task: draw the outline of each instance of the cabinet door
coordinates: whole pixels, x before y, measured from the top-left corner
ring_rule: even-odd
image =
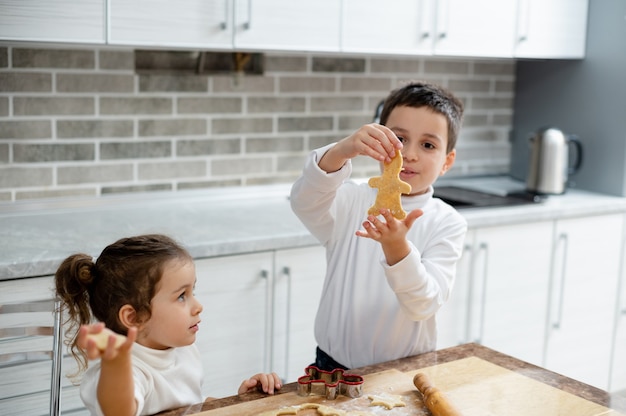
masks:
[[[341,48],[343,52],[360,53],[372,53],[410,55],[432,55],[433,38],[434,32],[435,0],[401,0],[385,3],[382,7],[378,0],[344,0],[343,4],[341,36],[342,43]]]
[[[553,222],[540,222],[534,223],[477,229],[474,246],[475,256],[470,285],[469,340],[478,342],[486,346],[534,364],[541,364],[547,312],[548,294],[553,226]]]
[[[274,336],[272,369],[288,382],[295,382],[299,376],[304,375],[304,368],[314,362],[316,342],[314,336],[314,322],[322,290],[326,268],[326,262],[325,249],[320,246],[277,251],[275,260],[276,270],[274,296]]]
[[[535,0],[520,0],[518,7],[517,34],[515,44],[515,57],[524,58],[581,58],[585,57],[586,34],[588,7],[588,0],[553,0],[549,1]]]
[[[474,251],[473,246],[475,233],[472,231],[468,231],[465,240],[462,256],[457,264],[456,278],[455,283],[448,301],[444,304],[436,316],[437,324],[437,349],[447,348],[469,342],[468,335],[468,317],[469,305],[470,283],[472,279],[471,271],[473,267]]]
[[[79,1],[67,0],[0,0],[0,39],[7,40],[84,43],[104,44],[105,40],[105,0],[83,0]]]
[[[233,24],[232,2],[228,0],[109,0],[109,43],[115,45],[133,45],[185,47],[228,49],[232,48]]]
[[[600,216],[557,221],[554,271],[551,292],[549,329],[547,336],[545,367],[551,370],[605,390],[608,386],[612,332],[614,321],[621,254],[623,215]]]
[[[438,55],[459,56],[494,57],[512,57],[515,28],[516,0],[438,0],[437,5],[435,44],[434,54]]]
[[[271,347],[271,338],[268,334],[270,327],[266,325],[268,321],[272,296],[272,266],[273,256],[271,252],[196,260],[196,270],[197,276],[196,295],[203,306],[201,317],[201,328],[197,336],[197,344],[202,356],[205,373],[203,392],[207,397],[218,397],[235,395],[241,382],[254,374],[269,371],[269,354]]]
[[[334,0],[299,1],[287,0],[271,0],[265,1],[235,0],[235,34],[234,45],[236,49],[270,50],[323,51],[339,51],[339,30],[341,11],[341,2]]]
[[[626,264],[623,262],[626,257],[626,228],[625,231],[625,240],[623,244],[622,253],[621,278],[619,291],[620,295],[616,305],[615,320],[615,327],[612,345],[611,363],[609,392],[626,392],[626,371],[623,370],[626,368]]]

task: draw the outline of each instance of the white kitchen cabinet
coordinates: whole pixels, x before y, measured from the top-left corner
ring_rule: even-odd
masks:
[[[277,251],[275,259],[276,273],[274,296],[275,301],[274,314],[274,328],[272,370],[276,372],[288,382],[294,382],[299,377],[305,374],[304,368],[314,362],[316,343],[314,336],[314,322],[323,286],[326,268],[326,260],[325,249],[320,246]]]
[[[273,50],[339,52],[340,30],[341,2],[336,0],[297,1],[289,0],[267,0],[262,2],[249,0],[235,0],[236,7],[235,14],[235,25],[234,48],[241,50]]]
[[[431,55],[433,47],[435,4],[435,0],[399,0],[385,3],[383,7],[378,0],[343,0],[342,22],[341,29],[341,51],[352,53],[369,53],[411,55]]]
[[[516,0],[476,0],[472,1],[458,0],[437,0],[436,26],[434,34],[435,45],[433,51],[435,55],[485,57],[512,57],[516,7]]]
[[[437,313],[436,317],[437,325],[437,349],[441,349],[463,344],[468,342],[468,332],[469,290],[471,270],[474,250],[472,243],[474,239],[474,233],[471,229],[466,236],[462,255],[457,264],[457,268],[455,282],[448,300]]]
[[[553,222],[547,222],[479,228],[470,230],[466,236],[463,256],[457,266],[457,277],[451,297],[438,314],[438,349],[468,342],[477,342],[489,347],[532,363],[540,364],[542,360],[544,332],[548,301],[547,283],[549,279]]]
[[[196,295],[203,306],[201,328],[197,336],[197,344],[202,356],[205,373],[204,394],[210,397],[220,397],[236,394],[241,382],[255,373],[275,371],[281,378],[291,381],[304,374],[304,368],[314,360],[316,344],[313,337],[313,323],[324,278],[325,264],[325,253],[322,247],[307,247],[294,249],[196,260],[197,276]]]
[[[535,0],[518,0],[517,27],[514,56],[518,58],[584,58],[585,54],[588,7],[588,0],[553,0],[549,1]]]
[[[197,334],[196,342],[202,357],[205,375],[202,394],[209,397],[219,397],[235,395],[242,381],[257,373],[268,371],[268,359],[272,342],[268,334],[269,328],[267,324],[272,300],[272,284],[273,252],[262,252],[251,254],[202,259],[196,260],[196,296],[203,306],[200,329]]]
[[[516,0],[475,0],[470,2],[463,0],[407,0],[388,2],[383,6],[375,0],[344,0],[342,27],[342,51],[346,52],[421,55],[467,56],[478,57],[512,57],[515,26]]]
[[[150,46],[237,50],[282,50],[339,51],[339,19],[340,3],[333,0],[324,0],[312,2],[295,2],[288,0],[275,0],[260,2],[248,0],[182,0],[175,2],[167,0],[109,0],[110,8],[109,43],[116,45]]]
[[[618,296],[615,306],[614,325],[611,359],[611,366],[609,392],[626,392],[626,361],[626,215],[623,218],[624,223],[621,250],[620,279],[617,292]]]
[[[548,301],[548,293],[547,284],[549,280],[553,222],[541,222],[475,229],[473,243],[473,259],[469,276],[469,301],[467,341],[476,342],[534,364],[540,364],[542,360],[544,335]]]
[[[80,43],[105,44],[105,16],[106,0],[83,0],[79,1],[67,0],[0,0],[0,40],[59,42],[64,43]]]
[[[621,259],[623,238],[622,234],[624,218],[622,214],[617,214],[556,221],[554,258],[549,319],[546,335],[546,351],[544,364],[546,368],[603,389],[608,390],[611,346]]]

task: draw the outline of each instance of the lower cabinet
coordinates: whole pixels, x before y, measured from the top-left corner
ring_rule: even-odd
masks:
[[[615,307],[615,315],[611,359],[611,366],[609,392],[620,392],[623,396],[626,392],[626,361],[626,214],[623,218],[624,227],[621,248],[621,254],[620,279],[617,293],[618,297]]]
[[[438,348],[469,342],[475,342],[605,390],[626,390],[626,322],[625,219],[623,214],[615,214],[503,226],[471,229],[467,234],[464,253],[457,267],[457,278],[451,297],[438,314]]]
[[[313,323],[324,278],[325,266],[325,250],[321,247],[302,248],[196,260],[197,275],[196,294],[203,306],[201,328],[197,336],[197,344],[202,355],[205,372],[204,394],[209,397],[221,397],[235,395],[241,382],[255,373],[274,371],[288,383],[304,373],[304,368],[314,360],[315,346],[313,335]]]
[[[611,349],[620,270],[623,259],[623,215],[619,214],[556,221],[554,259],[549,317],[545,340],[546,348],[544,366],[551,370],[605,390],[609,389],[609,370],[611,366]]]
[[[466,237],[464,253],[457,267],[456,283],[449,301],[442,309],[438,318],[439,336],[438,348],[466,342],[475,342],[535,364],[541,364],[543,348],[543,340],[548,298],[547,283],[549,279],[551,242],[553,223],[548,221],[528,224],[480,228],[469,231]]]

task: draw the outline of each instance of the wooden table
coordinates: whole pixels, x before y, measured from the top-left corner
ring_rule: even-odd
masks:
[[[579,415],[592,416],[601,414],[614,416],[626,414],[626,403],[613,400],[607,392],[498,352],[477,344],[472,343],[406,358],[350,370],[350,373],[366,376],[375,377],[379,373],[387,372],[391,370],[414,375],[416,370],[435,371],[434,380],[443,391],[448,390],[448,396],[462,406],[468,397],[476,401],[470,406],[465,406],[469,414],[481,414],[477,406],[482,406],[481,397],[490,386],[480,386],[477,394],[466,392],[464,398],[462,391],[455,395],[452,384],[465,376],[465,383],[471,388],[472,375],[458,370],[468,367],[468,363],[499,372],[520,391],[531,388],[528,401],[532,401],[543,394],[543,400],[551,406],[557,401],[561,403],[567,401],[578,404],[575,408]],[[219,411],[207,412],[211,410],[231,407],[233,415],[239,414],[238,409],[248,405],[243,403],[271,397],[262,393],[252,392],[243,395],[228,397],[160,413],[161,416],[176,416],[189,415],[206,412],[208,416]],[[297,390],[297,383],[291,383],[284,386],[276,396],[284,398],[287,405],[291,405]],[[454,374],[448,375],[448,380],[437,376],[437,369],[451,368]],[[414,410],[412,414],[430,415],[426,408]],[[484,374],[476,378],[476,383],[485,383]],[[599,411],[600,407],[612,408],[614,411]],[[541,394],[535,395],[532,389],[541,390]],[[255,403],[261,409],[263,401]],[[523,412],[518,414],[532,414]],[[489,412],[494,411],[492,406]]]

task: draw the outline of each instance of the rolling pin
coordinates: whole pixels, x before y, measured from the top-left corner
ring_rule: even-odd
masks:
[[[424,403],[433,416],[462,416],[461,414],[439,389],[434,386],[425,373],[418,373],[414,376],[413,383],[422,394]]]

